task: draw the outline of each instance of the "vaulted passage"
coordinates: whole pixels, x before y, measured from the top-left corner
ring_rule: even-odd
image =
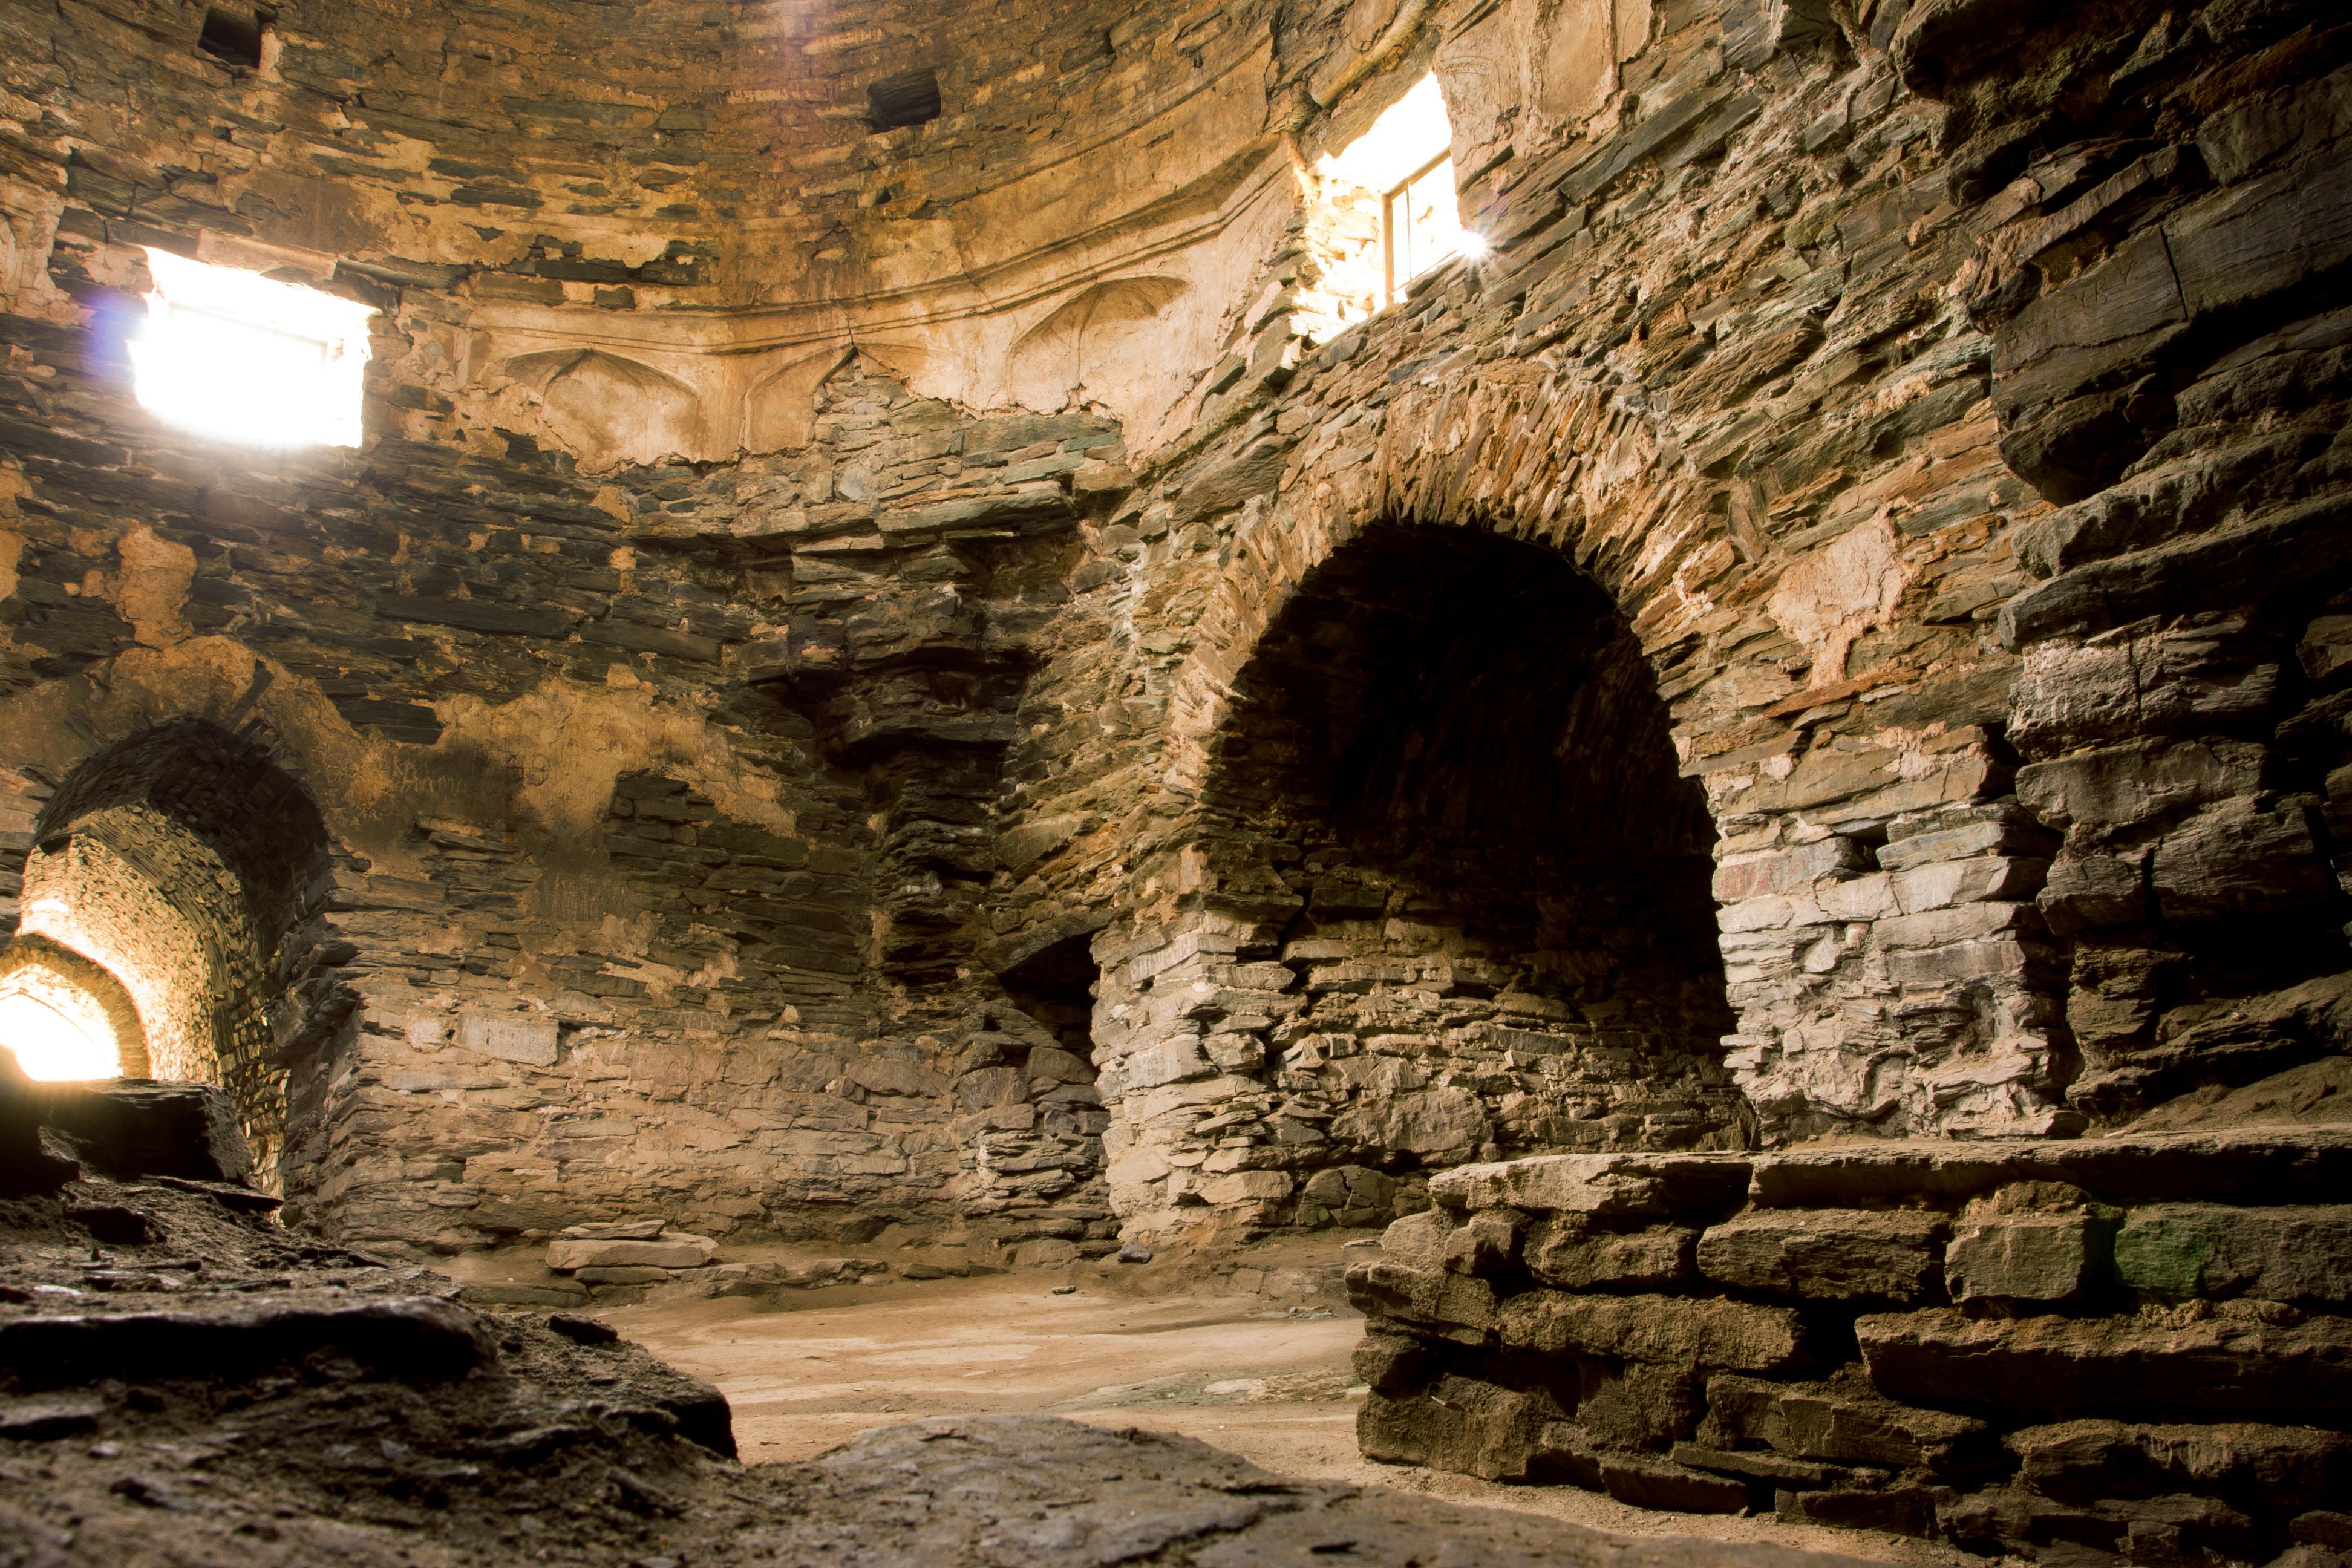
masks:
[[[1675,1147],[1737,1140],[1737,1097],[1714,1064],[1731,1027],[1708,889],[1713,833],[1699,790],[1676,775],[1665,712],[1629,628],[1603,594],[1554,553],[1492,535],[1388,525],[1369,531],[1313,575],[1265,637],[1240,687],[1214,799],[1243,846],[1265,856],[1299,904],[1281,933],[1308,1000],[1284,1059],[1290,1070],[1349,1087],[1331,1134],[1351,1158],[1378,1159],[1382,1150],[1458,1156],[1625,1145]]]
[[[1307,843],[1327,839],[1371,862],[1450,864],[1454,879],[1525,887],[1528,857],[1605,879],[1662,872],[1703,909],[1712,830],[1699,789],[1676,775],[1666,715],[1624,620],[1597,587],[1553,552],[1490,534],[1389,525],[1369,530],[1315,572],[1268,630],[1237,688],[1213,798],[1220,808]]]
[[[1731,1030],[1709,889],[1712,829],[1700,792],[1677,774],[1664,708],[1631,631],[1605,595],[1556,554],[1493,535],[1391,525],[1369,530],[1311,574],[1268,629],[1239,681],[1214,763],[1198,856],[1209,874],[1186,920],[1210,928],[1192,941],[1234,948],[1211,1001],[1176,1004],[1147,953],[1112,982],[1108,1081],[1143,1107],[1159,1082],[1218,1069],[1265,1086],[1153,1118],[1139,1130],[1139,1173],[1169,1158],[1165,1203],[1225,1208],[1245,1195],[1260,1218],[1356,1223],[1405,1203],[1425,1172],[1465,1161],[1541,1152],[1738,1146],[1749,1136],[1743,1103],[1720,1065],[1721,1037]]]
[[[220,1085],[228,1090],[263,1172],[274,1173],[288,1126],[288,1070],[349,1008],[325,982],[303,984],[320,959],[315,925],[328,888],[325,828],[307,795],[256,746],[202,720],[185,720],[142,731],[94,754],[67,777],[41,814],[26,868],[21,933],[0,958],[1,988],[72,1016],[81,998],[82,1033],[117,1048],[117,1059],[98,1071],[57,1076],[142,1076]]]

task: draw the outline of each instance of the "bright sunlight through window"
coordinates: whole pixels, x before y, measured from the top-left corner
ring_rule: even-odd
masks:
[[[163,420],[195,433],[244,445],[285,447],[317,445],[352,447],[360,442],[362,373],[368,355],[368,306],[238,269],[201,263],[150,247],[147,252],[153,282],[146,324],[130,345],[139,401]]]
[[[17,971],[0,984],[0,1047],[12,1050],[26,1077],[37,1081],[80,1081],[121,1076],[121,1055],[115,1033],[100,1001],[60,975],[37,966]]]
[[[1452,131],[1441,85],[1433,73],[1381,114],[1364,134],[1337,153],[1319,157],[1307,182],[1309,237],[1321,254],[1321,297],[1305,301],[1307,313],[1324,318],[1308,335],[1319,338],[1402,297],[1412,280],[1456,255],[1483,256],[1484,238],[1462,226],[1451,154]]]

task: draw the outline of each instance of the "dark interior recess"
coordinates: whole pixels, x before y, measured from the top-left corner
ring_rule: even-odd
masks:
[[[1009,997],[1028,1016],[1051,1030],[1065,1047],[1083,1059],[1091,1060],[1093,994],[1097,973],[1087,935],[1081,934],[1051,944],[999,976]]]
[[[264,10],[243,11],[215,6],[207,10],[198,41],[199,50],[228,65],[257,69],[261,60],[263,37],[274,15]]]
[[[926,68],[898,73],[869,85],[867,123],[877,132],[925,123],[939,118],[943,110],[936,72]]]

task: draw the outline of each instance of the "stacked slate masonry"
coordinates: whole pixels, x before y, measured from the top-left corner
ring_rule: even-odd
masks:
[[[204,54],[198,8],[123,2],[71,14],[9,7],[0,270],[0,828],[29,860],[42,812],[109,745],[181,721],[249,745],[307,793],[331,840],[321,900],[267,965],[284,1183],[299,1217],[357,1241],[449,1252],[630,1220],[721,1238],[865,1237],[894,1223],[1058,1258],[1194,1226],[1385,1225],[1430,1307],[1370,1304],[1493,1403],[1571,1425],[1565,1479],[1755,1503],[1995,1542],[2269,1552],[2298,1528],[2221,1467],[2208,1496],[2251,1521],[2092,1513],[2212,1413],[2127,1410],[2093,1378],[2061,1415],[2130,1426],[2092,1458],[2055,1458],[1911,1366],[1979,1335],[2209,1332],[2225,1379],[2263,1376],[2266,1338],[2324,1341],[2334,1296],[2253,1275],[2226,1287],[2120,1272],[2145,1208],[2211,1201],[2222,1252],[2326,1194],[2198,1194],[2163,1175],[2146,1128],[2262,1105],[2333,1118],[2347,1036],[2340,799],[2352,797],[2352,561],[2343,518],[2351,31],[2316,3],[1728,0],[990,8],[934,19],[902,7],[280,7],[250,66]],[[136,407],[121,347],[151,245],[299,275],[378,305],[366,443],[355,452],[256,455],[184,440]],[[1465,219],[1487,243],[1344,331],[1317,320],[1326,252],[1293,174],[1433,69],[1447,93]],[[1531,1156],[1647,1160],[1705,1190],[1572,1237],[1538,1204],[1470,1197],[1448,1168]],[[1759,1184],[1819,1138],[1993,1143],[1996,1175],[1794,1204]],[[1454,1315],[1460,1293],[1531,1279],[1602,1319],[1631,1291],[1692,1307],[1706,1333],[1636,1355]],[[1443,621],[1414,595],[1541,557],[1582,640],[1559,704],[1489,702],[1559,629],[1523,604]],[[1517,805],[1463,823],[1411,778],[1519,776],[1542,755],[1626,810],[1552,842]],[[2070,1292],[1982,1289],[1961,1237],[2008,1225],[2083,1255]],[[1485,1437],[1406,1439],[1367,1416],[1374,1450],[1508,1475]],[[1909,1435],[1865,1454],[1805,1449],[1849,1398]],[[871,85],[930,70],[940,118],[877,128]],[[1348,629],[1378,622],[1447,675],[1419,689]],[[1917,1277],[1812,1287],[1908,1258]],[[2103,1149],[2096,1175],[2034,1163]]]
[[[942,937],[968,920],[1021,627],[1057,595],[1018,537],[955,548],[915,535],[908,582],[869,562],[773,577],[757,556],[713,561],[666,535],[662,511],[734,505],[739,475],[635,474],[648,522],[625,521],[590,504],[597,490],[560,472],[388,442],[347,460],[305,458],[272,472],[216,452],[133,445],[117,388],[89,387],[79,335],[23,327],[22,361],[60,373],[7,412],[26,492],[16,498],[16,808],[27,826],[102,739],[185,713],[268,749],[342,834],[323,940],[341,1032],[282,1039],[289,1195],[346,1236],[453,1250],[653,1207],[696,1229],[828,1237],[881,1215],[1003,1237],[1109,1230],[1100,1204],[1046,1208],[1095,1173],[1084,1084],[1042,1083],[1024,1127],[1002,1105],[960,1112],[948,1091],[968,1051],[1026,1062],[1042,1027],[974,1012],[983,998],[936,984]],[[935,406],[850,377],[838,384],[839,442],[888,478],[910,449],[936,447],[980,497],[1010,459],[1100,449],[1095,423],[1013,419],[974,436]],[[175,563],[184,624],[163,633],[122,623],[91,585],[120,567],[100,551],[127,518]],[[801,661],[789,678],[773,662],[798,630]]]
[[[2328,840],[2337,601],[2346,579],[2336,466],[2343,399],[2331,305],[2347,259],[2336,31],[2305,7],[2088,8],[2040,33],[1999,8],[1921,5],[1833,27],[1782,7],[1696,16],[1624,68],[1644,117],[1617,133],[1472,168],[1464,200],[1495,250],[1425,280],[1404,304],[1318,349],[1297,342],[1220,394],[1107,530],[1101,614],[1136,649],[1125,683],[1160,716],[1134,765],[1154,811],[1120,816],[1094,749],[1014,752],[1013,805],[1030,821],[1102,822],[1035,869],[1036,922],[1118,909],[1096,947],[1114,1005],[1168,972],[1234,996],[1130,1036],[1126,1015],[1097,1016],[1098,1051],[1153,1050],[1286,994],[1258,909],[1269,889],[1308,896],[1305,868],[1233,868],[1213,793],[1262,640],[1324,569],[1388,526],[1486,531],[1559,551],[1610,592],[1656,675],[1681,768],[1706,789],[1731,1033],[1725,1060],[1769,1142],[1827,1135],[2077,1135],[2341,1052],[2342,903]],[[1275,1214],[1311,1167],[1262,1115],[1274,1074],[1198,1071],[1185,1095],[1210,1138],[1112,1102],[1111,1180],[1123,1212],[1170,1215],[1170,1151],[1267,1171],[1250,1199]],[[2189,279],[2146,308],[2167,324],[2118,334],[2117,279],[2155,247]],[[1103,710],[1078,661],[1047,660],[1060,714]]]
[[[1784,1520],[1937,1537],[1986,1555],[2110,1562],[2266,1561],[2295,1548],[2344,1547],[2352,1436],[2344,1430],[2352,1210],[2340,1204],[2352,1144],[2340,1127],[2132,1135],[2079,1141],[1876,1143],[1750,1156],[1564,1156],[1448,1171],[1431,1184],[1437,1206],[1392,1225],[1374,1260],[1350,1267],[1350,1295],[1372,1320],[1354,1363],[1371,1391],[1359,1426],[1366,1455],[1507,1480],[1577,1484],[1640,1506],[1711,1512],[1772,1511]]]

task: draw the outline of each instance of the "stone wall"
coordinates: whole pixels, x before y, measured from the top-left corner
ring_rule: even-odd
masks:
[[[1188,443],[1162,456],[1094,542],[1097,587],[1078,604],[1128,657],[1047,661],[1036,708],[1096,729],[1014,752],[1012,820],[1080,824],[1010,892],[1011,917],[1049,931],[1116,900],[1103,959],[1192,942],[1211,907],[1259,890],[1217,858],[1216,760],[1249,722],[1246,672],[1321,571],[1386,525],[1496,533],[1559,553],[1606,592],[1632,629],[1712,817],[1732,1071],[1768,1141],[1835,1134],[2068,1135],[2183,1090],[2224,1089],[2346,1043],[2332,1004],[2344,963],[2325,804],[2333,736],[2337,399],[2330,291],[2345,262],[2335,71],[2344,37],[2308,6],[2095,6],[2032,29],[2023,13],[1938,1],[1830,18],[1784,5],[1661,7],[1637,56],[1612,65],[1608,109],[1549,140],[1539,120],[1479,119],[1492,79],[1453,65],[1493,43],[1510,9],[1438,19],[1434,65],[1454,97],[1465,201],[1493,252],[1422,280],[1407,302],[1320,345],[1291,335],[1277,309],[1217,377]],[[1178,1095],[1205,1157],[1257,1093],[1209,1063],[1113,1115],[1113,1143],[1157,1139]],[[2176,232],[2210,258],[2202,306],[2149,282],[2151,326],[2110,336],[2110,303]],[[1273,280],[1306,285],[1305,248],[1275,258]],[[1297,1191],[1260,1172],[1247,1202]]]
[[[2335,1542],[2352,1479],[2345,1368],[2352,1334],[2352,1211],[2342,1205],[2352,1142],[2343,1128],[2281,1128],[2061,1142],[1848,1145],[1758,1156],[1566,1156],[1456,1169],[1431,1182],[1435,1207],[1393,1224],[1373,1259],[1349,1268],[1350,1296],[1371,1318],[1356,1365],[1372,1390],[1358,1424],[1366,1455],[1502,1479],[1576,1484],[1643,1506],[1725,1512],[1769,1508],[1784,1520],[1934,1535],[1982,1553],[2073,1561],[2084,1549],[2135,1563],[2270,1559],[2297,1542]]]
[[[2100,0],[2050,16],[1978,0],[960,8],[284,7],[247,67],[201,51],[195,7],[12,8],[0,184],[11,237],[0,337],[0,832],[27,853],[38,805],[108,743],[180,716],[252,734],[317,805],[332,846],[314,984],[360,1005],[287,1058],[296,1211],[372,1240],[449,1248],[653,1211],[695,1233],[832,1236],[898,1220],[1102,1249],[1118,1225],[1381,1219],[1449,1162],[1545,1148],[2070,1133],[2341,1050],[2342,921],[2329,791],[2341,784],[2341,346],[2344,30],[2314,4]],[[363,448],[266,458],[179,438],[131,403],[121,351],[149,244],[279,270],[380,306]],[[1344,142],[1430,68],[1447,90],[1465,215],[1487,243],[1371,320],[1324,336],[1324,260],[1294,165]],[[1555,619],[1607,630],[1591,646],[1435,637],[1427,545],[1376,550],[1387,531],[1540,553]],[[1468,722],[1452,778],[1573,761],[1465,820],[1379,771],[1304,768],[1315,744],[1439,745],[1451,702]],[[869,88],[916,68],[937,74],[940,119],[875,132]],[[1431,650],[1437,680],[1344,645],[1353,606]],[[1267,697],[1312,689],[1390,720],[1304,729]],[[1587,816],[1566,846],[1528,831],[1564,798]],[[1587,692],[1610,745],[1578,738]]]
[[[812,452],[752,468],[641,470],[608,486],[520,442],[501,460],[404,443],[261,463],[160,434],[128,400],[120,367],[77,334],[12,320],[23,374],[10,379],[6,716],[20,857],[35,850],[35,817],[64,826],[93,752],[183,714],[245,731],[315,805],[332,844],[319,930],[290,949],[281,988],[357,1004],[269,1018],[266,1095],[286,1079],[289,1193],[298,1211],[355,1238],[449,1249],[654,1209],[702,1231],[832,1237],[901,1218],[990,1240],[1108,1244],[1088,1069],[1050,1060],[1059,1043],[967,956],[988,935],[979,893],[993,867],[986,820],[1034,630],[1061,596],[1068,531],[1120,450],[1115,430],[1088,416],[971,420],[857,362],[827,384]],[[791,542],[760,546],[758,518],[789,516]],[[196,762],[167,749],[161,775],[184,785]],[[957,1078],[986,1068],[990,1088],[952,1098]]]

